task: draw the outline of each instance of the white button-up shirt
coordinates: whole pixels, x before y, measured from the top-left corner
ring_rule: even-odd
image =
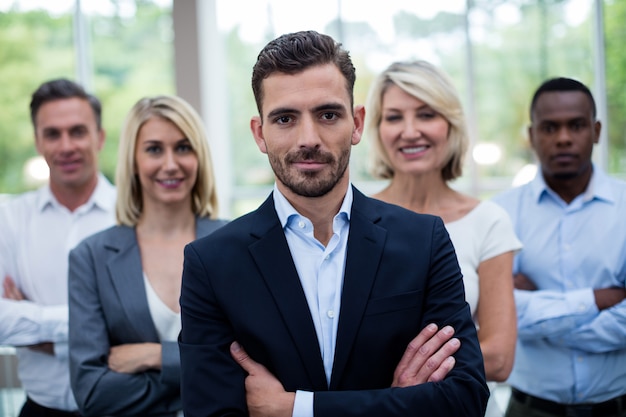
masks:
[[[72,411],[78,409],[70,389],[68,357],[68,315],[67,296],[68,254],[82,239],[115,223],[115,189],[101,174],[96,188],[89,201],[72,212],[60,204],[51,193],[49,186],[15,197],[0,205],[0,279],[11,276],[28,301],[16,301],[0,298],[0,344],[17,347],[19,377],[26,393],[33,401],[50,408]],[[43,342],[54,342],[54,355],[45,354],[22,347]]]

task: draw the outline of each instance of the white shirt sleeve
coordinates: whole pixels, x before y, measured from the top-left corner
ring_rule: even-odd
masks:
[[[4,299],[0,299],[0,344],[9,345],[18,347],[32,345],[44,342],[66,342],[68,337],[68,305],[50,306],[41,306],[29,301],[19,301]]]
[[[306,391],[300,391],[296,391],[293,412],[292,417],[313,417],[313,409],[314,393]]]

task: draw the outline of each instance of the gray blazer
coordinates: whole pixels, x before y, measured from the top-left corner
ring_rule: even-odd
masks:
[[[115,226],[87,238],[69,253],[69,345],[71,386],[81,413],[86,416],[101,416],[105,415],[126,416],[136,415],[149,416],[174,416],[176,412],[182,409],[180,397],[180,361],[177,341],[162,342],[162,368],[160,372],[154,370],[133,374],[116,373],[108,368],[108,354],[111,346],[129,343],[160,342],[148,306],[139,249],[134,228],[123,226]],[[204,237],[223,225],[225,221],[199,218],[196,223],[196,237]]]

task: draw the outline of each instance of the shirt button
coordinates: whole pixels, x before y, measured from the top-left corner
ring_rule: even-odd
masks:
[[[332,310],[328,310],[327,313],[328,318],[333,319],[335,315],[334,311]]]
[[[305,222],[303,221],[299,221],[298,226],[298,227],[302,229],[305,228]]]
[[[584,304],[580,304],[578,308],[578,309],[580,312],[584,312],[586,310],[586,306]]]

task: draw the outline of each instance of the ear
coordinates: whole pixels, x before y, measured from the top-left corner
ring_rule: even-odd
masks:
[[[98,139],[98,143],[97,147],[98,151],[102,150],[102,148],[105,142],[106,137],[106,133],[104,129],[102,128],[98,130],[98,136],[97,141]]]
[[[595,144],[599,143],[601,130],[602,126],[600,121],[598,119],[594,124],[594,142]]]
[[[365,109],[363,105],[359,105],[354,108],[354,113],[353,117],[354,121],[354,128],[352,133],[351,144],[354,145],[358,144],[361,140],[364,127],[365,113]]]
[[[533,128],[532,121],[530,125],[529,125],[527,130],[528,134],[529,142],[531,146],[531,148],[535,149],[534,138]]]
[[[41,147],[41,141],[37,134],[35,134],[35,145],[37,152],[39,155],[43,155]]]
[[[267,148],[263,133],[263,126],[262,121],[260,116],[252,116],[250,123],[250,128],[255,141],[258,147],[261,152],[267,154]]]

